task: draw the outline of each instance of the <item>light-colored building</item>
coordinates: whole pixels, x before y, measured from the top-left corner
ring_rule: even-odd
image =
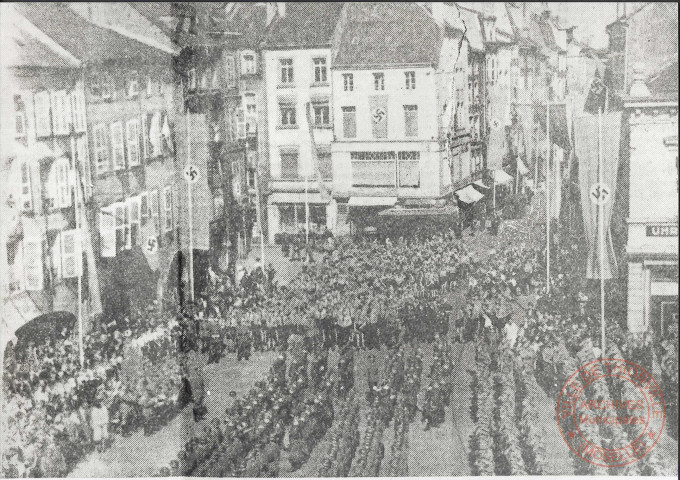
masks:
[[[445,34],[444,23],[445,12],[437,10],[452,8],[438,5],[428,8],[415,4],[352,3],[346,5],[333,58],[333,111],[335,140],[332,145],[333,175],[333,195],[338,204],[338,215],[335,227],[337,233],[355,233],[374,225],[376,213],[396,204],[427,207],[451,193],[451,181],[446,140],[455,93],[452,89],[459,37]]]
[[[331,49],[343,3],[287,3],[281,2],[276,4],[278,10],[261,45],[265,88],[266,120],[260,129],[264,137],[260,144],[268,158],[269,178],[267,189],[268,238],[273,243],[278,233],[296,233],[306,226],[306,200],[309,205],[309,222],[311,227],[324,226],[333,227],[335,214],[335,202],[323,194],[319,177],[329,191],[332,187],[330,161],[330,150],[333,137],[333,125],[338,119],[332,117],[331,60]],[[311,130],[307,117],[308,103],[311,109]],[[319,175],[314,164],[318,164]]]

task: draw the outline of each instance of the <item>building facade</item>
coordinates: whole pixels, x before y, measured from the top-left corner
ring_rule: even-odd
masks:
[[[268,179],[266,191],[269,242],[275,242],[279,233],[296,233],[307,228],[332,227],[335,222],[335,202],[322,192],[332,188],[331,145],[333,138],[333,125],[336,119],[332,117],[331,49],[343,3],[300,4],[277,3],[277,11],[261,46],[265,92],[266,110],[261,145],[268,158]]]

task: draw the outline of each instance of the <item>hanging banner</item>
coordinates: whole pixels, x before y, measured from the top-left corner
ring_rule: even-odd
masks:
[[[373,135],[374,138],[387,138],[388,120],[388,108],[387,103],[388,97],[385,95],[379,95],[375,96],[369,96],[369,107],[370,111]]]
[[[567,151],[571,149],[569,130],[568,126],[566,104],[550,104],[550,136],[552,143]],[[540,125],[543,131],[546,132],[546,104],[536,102],[534,105],[534,118]]]
[[[602,169],[602,182],[599,181],[598,170],[598,115],[590,115],[574,118],[575,153],[579,167],[579,179],[582,211],[588,250],[586,278],[593,279],[600,279],[600,255],[598,231],[598,211],[601,204],[604,212],[605,251],[604,268],[604,279],[610,279],[617,275],[616,262],[610,232],[610,223],[616,190],[621,124],[621,111],[602,114]]]

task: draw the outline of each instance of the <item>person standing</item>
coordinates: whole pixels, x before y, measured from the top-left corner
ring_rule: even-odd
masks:
[[[91,422],[93,433],[93,439],[99,452],[103,452],[109,437],[108,429],[109,423],[109,413],[107,408],[97,399],[94,404],[91,411]]]

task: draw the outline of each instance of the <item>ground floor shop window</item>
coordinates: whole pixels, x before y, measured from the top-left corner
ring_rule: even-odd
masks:
[[[280,221],[280,229],[282,233],[296,233],[306,228],[306,214],[305,204],[284,204],[279,205]],[[326,205],[321,205],[309,204],[309,215],[310,229],[319,228],[326,225]]]

